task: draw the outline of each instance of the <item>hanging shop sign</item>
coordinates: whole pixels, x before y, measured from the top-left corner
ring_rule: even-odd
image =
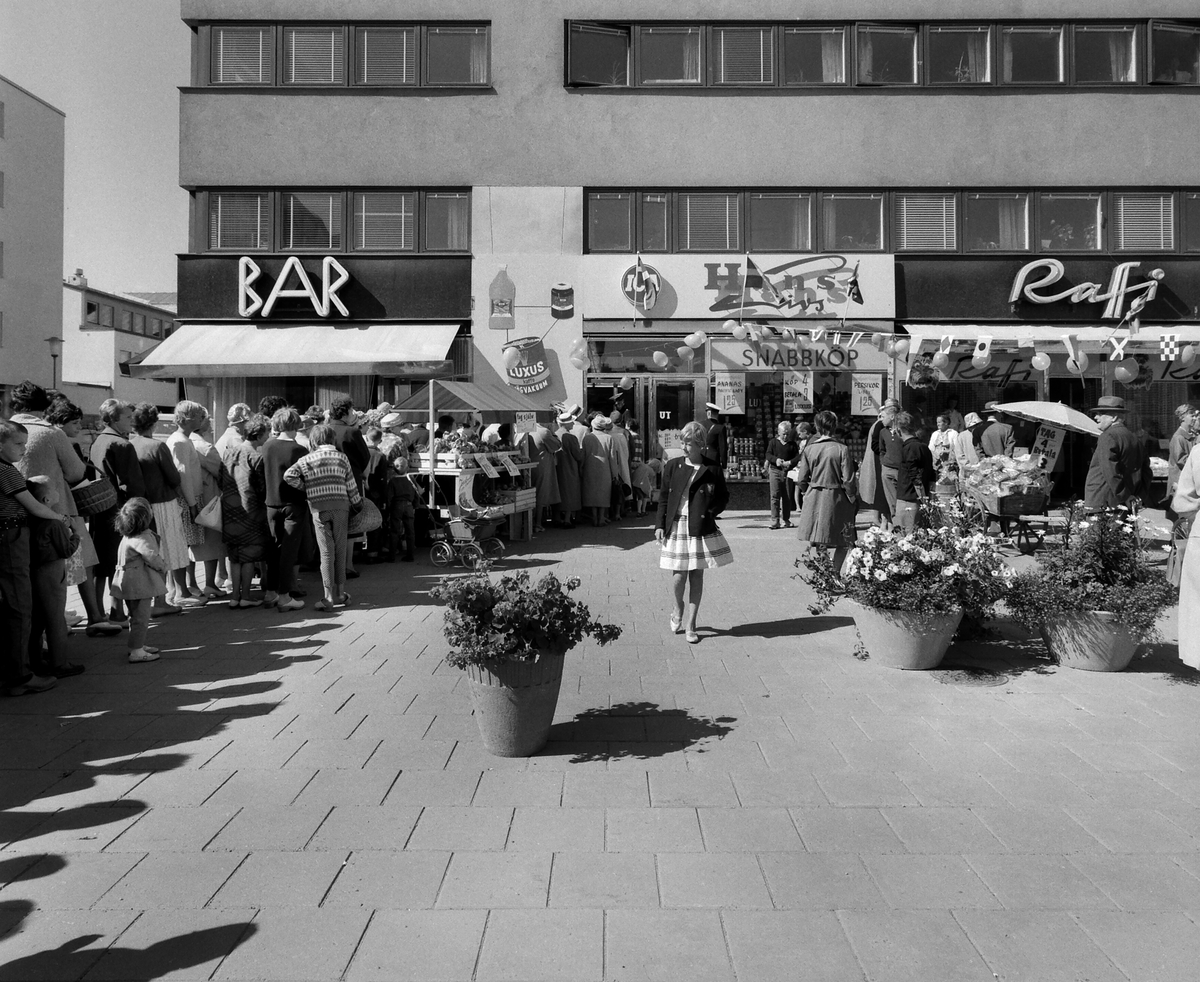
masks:
[[[523,393],[528,394],[539,392],[549,387],[551,380],[549,362],[542,339],[536,336],[517,339],[504,345],[502,351],[502,356],[508,384]]]
[[[881,409],[884,396],[884,377],[878,373],[865,374],[853,373],[851,380],[851,415],[874,417],[878,415]]]
[[[723,372],[714,372],[713,380],[716,404],[720,406],[722,413],[742,415],[746,413],[746,382],[745,373]]]
[[[755,342],[712,338],[710,345],[711,364],[714,370],[771,372],[786,371],[865,371],[888,372],[893,360],[867,337],[862,337],[852,346],[848,344],[852,334],[845,334],[840,343],[776,340]]]
[[[1044,458],[1043,469],[1049,472],[1053,469],[1063,446],[1065,434],[1065,430],[1046,424],[1042,424],[1038,427],[1031,452],[1034,456],[1040,455]]]
[[[1109,277],[1107,290],[1103,292],[1101,283],[1086,281],[1054,293],[1041,292],[1063,280],[1066,271],[1063,263],[1053,258],[1042,258],[1026,264],[1018,272],[1013,282],[1009,297],[1010,304],[1022,298],[1034,304],[1050,304],[1058,302],[1105,304],[1101,319],[1121,321],[1127,317],[1125,303],[1129,300],[1128,315],[1137,315],[1156,297],[1158,286],[1166,274],[1162,268],[1151,269],[1143,281],[1130,284],[1131,273],[1141,267],[1141,262],[1124,262],[1117,265]],[[1042,270],[1040,277],[1034,274]]]
[[[763,254],[735,257],[724,254],[655,255],[648,259],[630,255],[591,255],[582,257],[584,316],[598,319],[733,318],[825,319],[846,317],[892,319],[895,311],[895,265],[893,255],[831,253],[811,255]]]
[[[813,373],[809,371],[786,371],[783,377],[783,410],[785,414],[804,413],[811,412],[813,408]]]

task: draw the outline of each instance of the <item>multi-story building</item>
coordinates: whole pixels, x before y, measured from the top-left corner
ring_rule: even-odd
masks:
[[[53,382],[54,359],[49,339],[57,336],[60,317],[60,286],[63,268],[64,164],[65,113],[0,75],[0,409],[7,415],[8,395],[14,385],[27,378],[48,386]]]
[[[851,7],[822,0],[757,0],[737,7],[711,0],[652,5],[624,0],[392,2],[373,0],[182,0],[183,19],[193,28],[193,81],[181,94],[181,182],[192,194],[191,243],[179,263],[180,329],[153,357],[161,371],[216,377],[218,403],[276,388],[299,402],[343,389],[365,403],[432,372],[508,379],[538,400],[626,406],[665,445],[706,400],[719,399],[743,442],[763,437],[778,417],[825,406],[866,419],[889,393],[929,416],[955,395],[963,412],[992,399],[1052,398],[1087,407],[1104,391],[1126,396],[1147,422],[1166,427],[1172,405],[1199,392],[1200,268],[1200,15],[1189,0],[1161,0],[1146,8],[1115,0],[864,0]]]
[[[134,377],[131,368],[173,331],[175,301],[174,294],[140,295],[102,291],[89,284],[83,270],[78,269],[62,283],[61,321],[63,344],[59,387],[88,415],[95,415],[104,399],[116,398],[135,403],[146,401],[168,410],[182,397],[175,379],[164,380]],[[202,390],[191,394],[207,401],[209,392]]]

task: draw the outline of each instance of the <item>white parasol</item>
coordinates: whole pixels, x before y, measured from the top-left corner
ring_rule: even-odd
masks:
[[[1024,401],[996,405],[994,410],[1028,421],[1046,424],[1057,428],[1084,435],[1098,437],[1101,432],[1098,425],[1088,416],[1063,404],[1041,401]]]

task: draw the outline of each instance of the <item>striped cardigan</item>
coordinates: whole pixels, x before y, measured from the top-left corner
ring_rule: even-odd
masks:
[[[305,492],[310,508],[316,511],[346,508],[362,501],[348,458],[332,446],[324,445],[311,451],[288,468],[283,475],[283,480],[288,484]]]

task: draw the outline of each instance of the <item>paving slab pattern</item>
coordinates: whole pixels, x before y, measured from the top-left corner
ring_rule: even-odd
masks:
[[[504,567],[582,576],[581,598],[626,633],[605,649],[586,642],[569,655],[555,724],[547,750],[532,759],[499,759],[483,751],[462,674],[444,664],[439,612],[425,595],[439,573],[430,564],[365,566],[350,607],[329,615],[206,607],[153,625],[160,662],[128,666],[120,640],[73,638],[73,657],[89,669],[46,695],[0,701],[0,979],[411,980],[415,982],[582,982],[814,980],[832,982],[1152,982],[1195,980],[1200,937],[1200,676],[1175,660],[1173,615],[1164,622],[1165,637],[1118,676],[1060,670],[1014,626],[952,649],[942,670],[915,674],[886,670],[854,656],[854,625],[840,609],[812,618],[807,589],[791,578],[797,543],[758,514],[734,512],[722,522],[737,562],[708,576],[698,646],[668,632],[669,575],[659,570],[648,521],[549,532],[513,549]]]

